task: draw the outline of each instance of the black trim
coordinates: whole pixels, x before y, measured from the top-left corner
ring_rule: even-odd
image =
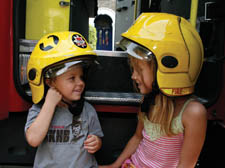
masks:
[[[26,10],[26,1],[24,0],[14,0],[13,3],[13,74],[14,84],[17,91],[20,96],[25,100],[31,103],[32,103],[32,97],[26,94],[25,90],[21,84],[20,80],[19,67],[19,41],[20,37],[24,37],[25,35],[25,13],[23,13],[23,11],[25,12]],[[21,30],[22,29],[24,30]]]

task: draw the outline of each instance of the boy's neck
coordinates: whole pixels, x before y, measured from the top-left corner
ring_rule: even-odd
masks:
[[[67,105],[72,105],[73,102],[71,101],[67,101],[69,100],[62,99],[62,102],[66,104]]]

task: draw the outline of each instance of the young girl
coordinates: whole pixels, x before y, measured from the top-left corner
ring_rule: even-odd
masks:
[[[138,122],[135,134],[131,138],[122,153],[113,164],[106,166],[100,166],[100,168],[118,168],[122,166],[124,168],[194,168],[197,161],[204,142],[206,131],[207,120],[205,107],[190,95],[194,92],[194,87],[202,65],[203,59],[203,48],[201,40],[198,34],[189,22],[182,18],[171,14],[161,13],[142,13],[131,28],[126,32],[122,34],[124,39],[120,43],[128,52],[132,69],[132,78],[136,84],[139,91],[144,97],[138,116]]]
[[[35,104],[30,108],[25,127],[25,132],[26,138],[29,144],[34,147],[38,147],[34,163],[35,168],[39,167],[70,168],[78,167],[97,168],[98,166],[93,154],[100,149],[102,143],[100,139],[103,135],[96,112],[92,106],[84,100],[82,96],[85,88],[84,77],[84,68],[95,60],[96,55],[89,46],[86,41],[79,33],[73,32],[57,32],[45,36],[39,41],[31,55],[28,64],[28,74],[29,82],[32,92],[32,99]]]

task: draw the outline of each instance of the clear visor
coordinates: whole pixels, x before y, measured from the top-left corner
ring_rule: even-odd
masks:
[[[63,74],[76,65],[80,65],[84,68],[86,68],[91,65],[94,61],[92,60],[78,60],[76,61],[66,62],[56,65],[53,66],[48,68],[47,69],[45,72],[45,78],[53,78]]]
[[[127,51],[128,54],[138,59],[147,61],[151,61],[154,55],[151,51],[146,48],[143,47],[126,39],[122,39],[119,44],[119,45],[122,49]]]

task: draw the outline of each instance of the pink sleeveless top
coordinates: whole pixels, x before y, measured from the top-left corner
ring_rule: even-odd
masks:
[[[144,129],[143,132],[143,139],[135,153],[131,156],[131,159],[134,164],[137,168],[175,168],[178,164],[180,156],[181,149],[183,141],[183,133],[181,133],[175,136],[169,137],[161,137],[156,140],[152,141],[151,141],[149,137],[146,133]]]
[[[174,136],[169,137],[159,131],[160,129],[159,125],[150,122],[147,118],[143,117],[144,124],[144,128],[142,132],[143,136],[143,138],[136,151],[131,157],[131,159],[136,168],[176,168],[178,164],[180,157],[181,150],[183,142],[183,132],[184,130],[182,122],[182,114],[186,106],[191,100],[190,98],[188,101],[186,101],[179,115],[173,119],[172,124],[172,128],[176,135]]]

